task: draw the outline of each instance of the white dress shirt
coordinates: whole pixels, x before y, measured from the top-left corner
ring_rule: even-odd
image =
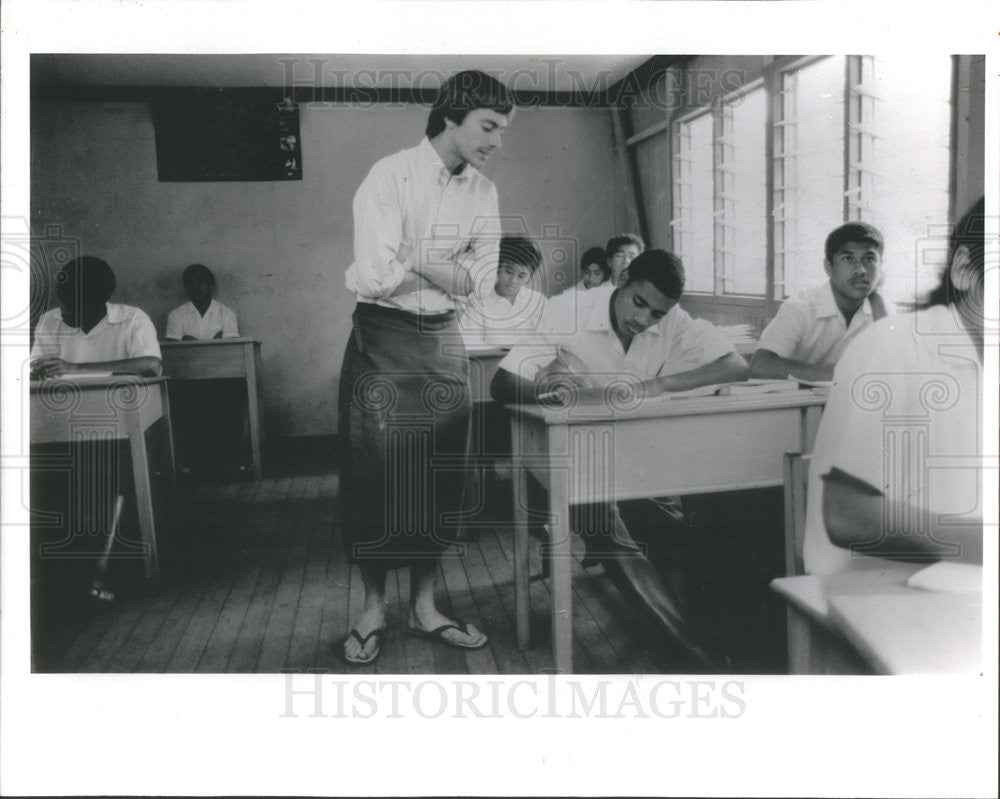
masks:
[[[734,351],[733,347],[714,326],[703,320],[696,320],[676,305],[657,323],[633,338],[626,353],[612,325],[609,305],[616,288],[609,284],[597,288],[548,299],[538,334],[510,351],[499,366],[528,380],[534,380],[539,369],[553,361],[557,345],[583,361],[589,374],[598,384],[606,386],[618,382],[637,383],[659,376],[683,372],[714,361]]]
[[[983,370],[972,342],[949,306],[938,306],[881,320],[857,337],[836,366],[832,387],[815,440],[809,476],[803,558],[808,573],[830,573],[850,569],[857,556],[832,544],[823,524],[823,477],[835,467],[910,508],[915,528],[921,515],[982,515],[983,507],[979,489],[983,462],[982,437]]]
[[[221,331],[223,337],[239,337],[236,315],[232,310],[213,299],[203,317],[191,301],[172,310],[168,316],[165,339],[181,340],[185,335],[201,340],[211,339]]]
[[[107,303],[105,317],[86,334],[79,328],[71,328],[63,322],[59,308],[51,309],[43,314],[36,328],[31,358],[46,355],[55,355],[68,362],[76,364],[122,360],[143,357],[162,357],[155,329],[148,315],[138,308],[121,304]]]
[[[830,282],[826,281],[783,302],[774,318],[761,334],[757,349],[767,349],[780,357],[815,364],[835,364],[857,334],[872,324],[873,320],[869,298],[854,313],[849,326],[836,304]],[[892,316],[896,311],[891,303],[884,300],[887,313]]]
[[[427,137],[419,145],[387,157],[375,163],[354,197],[354,262],[346,274],[346,286],[358,300],[417,313],[439,313],[455,308],[453,300],[444,290],[434,287],[399,295],[391,296],[415,263],[421,264],[454,261],[465,265],[473,280],[475,294],[486,295],[495,285],[500,233],[497,194],[493,183],[467,163],[459,174],[450,173]]]
[[[501,347],[512,347],[527,334],[537,330],[546,305],[545,295],[523,286],[517,294],[513,303],[498,294],[494,289],[484,296],[474,296],[467,305],[459,322],[460,328],[468,345],[485,345]]]

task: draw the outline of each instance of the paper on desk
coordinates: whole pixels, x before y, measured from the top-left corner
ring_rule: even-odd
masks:
[[[959,563],[948,561],[940,561],[911,575],[907,582],[910,587],[940,592],[953,593],[976,593],[981,592],[983,575],[982,566],[978,564]]]
[[[712,384],[681,391],[665,392],[656,398],[661,400],[678,399],[690,397],[710,396],[719,392],[721,388],[728,384]]]
[[[719,395],[748,395],[798,390],[799,386],[797,381],[789,379],[785,380],[753,379],[741,382],[728,384],[719,389]]]

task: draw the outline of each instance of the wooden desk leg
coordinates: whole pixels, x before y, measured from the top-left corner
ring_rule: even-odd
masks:
[[[517,644],[520,651],[530,648],[530,635],[529,536],[526,504],[527,500],[527,470],[515,460],[513,486],[514,540],[514,574]]]
[[[127,425],[137,509],[141,537],[147,548],[145,563],[145,575],[147,582],[157,578],[159,573],[153,505],[148,456],[144,432],[137,414],[130,414]]]
[[[169,487],[173,490],[176,486],[177,474],[176,470],[175,453],[172,422],[170,414],[169,391],[168,384],[161,384],[161,399],[163,407],[163,419],[165,426],[167,461]]]
[[[569,510],[569,473],[567,469],[552,470],[550,466],[549,508],[551,521],[550,528],[550,555],[552,587],[552,633],[555,667],[556,673],[573,674],[572,631],[572,562],[570,517]],[[566,428],[552,427],[549,433],[549,452],[568,452],[565,443],[559,446],[555,439],[565,442],[569,437]]]
[[[248,403],[248,410],[252,457],[252,468],[255,479],[262,479],[262,473],[260,404],[258,390],[257,359],[255,349],[251,346],[245,350],[245,362]]]

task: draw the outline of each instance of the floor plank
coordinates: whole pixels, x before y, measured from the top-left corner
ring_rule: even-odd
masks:
[[[538,541],[530,545],[532,643],[523,653],[516,648],[513,573],[513,531],[507,522],[477,528],[475,540],[466,544],[465,558],[445,557],[439,566],[437,598],[441,612],[473,622],[489,635],[488,646],[469,652],[407,635],[411,576],[408,568],[390,572],[386,584],[387,626],[381,658],[373,665],[349,666],[336,657],[330,645],[348,631],[350,621],[358,616],[365,595],[358,568],[346,562],[339,522],[339,482],[335,473],[290,475],[226,484],[187,485],[178,490],[174,516],[179,527],[164,560],[163,578],[151,591],[121,595],[111,606],[79,613],[48,634],[42,628],[34,668],[52,672],[269,673],[291,670],[358,674],[539,674],[551,672],[551,585],[542,577]],[[573,542],[574,664],[579,673],[669,673],[680,669],[657,632],[644,624],[600,568],[582,569],[580,541]]]

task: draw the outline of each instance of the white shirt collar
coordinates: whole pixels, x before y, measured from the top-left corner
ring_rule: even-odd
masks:
[[[611,305],[617,293],[618,289],[608,284],[606,289],[603,287],[587,290],[588,294],[592,292],[599,292],[608,296],[605,300],[599,296],[595,298],[586,322],[586,329],[592,331],[604,331],[615,332],[611,321]],[[648,334],[660,336],[660,326],[663,320],[649,327],[633,339]]]
[[[834,297],[832,283],[828,280],[820,294],[817,304],[817,317],[825,317],[838,316],[842,315]],[[866,316],[871,316],[871,312],[869,299],[866,297],[861,305],[854,313],[861,313]]]
[[[451,173],[446,166],[429,138],[425,136],[418,147],[421,156],[437,177],[439,184],[443,185],[450,180],[461,181],[469,180],[475,169],[467,162],[459,173]]]

